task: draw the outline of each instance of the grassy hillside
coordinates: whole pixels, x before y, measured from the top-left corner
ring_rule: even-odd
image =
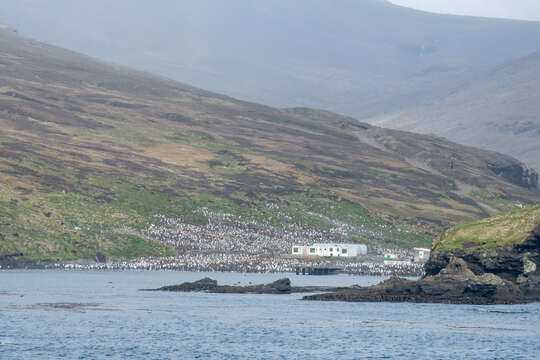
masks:
[[[230,214],[237,219],[273,225],[289,224],[299,228],[330,229],[340,222],[371,230],[361,234],[350,234],[352,240],[397,244],[402,246],[425,245],[431,235],[451,225],[540,200],[540,195],[521,163],[507,156],[458,145],[439,138],[377,128],[337,114],[307,109],[277,109],[240,101],[146,74],[99,62],[87,57],[22,37],[9,30],[0,29],[0,256],[20,253],[29,258],[67,259],[85,257],[98,253],[122,257],[172,254],[172,250],[143,237],[139,231],[155,221],[156,214],[177,218],[192,224],[204,224],[207,220],[202,208]]]
[[[530,207],[501,214],[488,218],[466,223],[460,224],[440,235],[434,242],[434,248],[438,251],[457,249],[476,249],[482,247],[493,247],[519,244],[523,242],[530,236],[532,231],[540,226],[540,205],[535,205]]]

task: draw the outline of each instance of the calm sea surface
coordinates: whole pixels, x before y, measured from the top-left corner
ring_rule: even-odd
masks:
[[[29,359],[540,359],[540,304],[513,306],[467,306],[424,304],[309,302],[300,301],[301,295],[230,295],[193,293],[139,292],[139,288],[150,288],[196,280],[208,275],[225,284],[266,283],[285,276],[281,274],[194,273],[178,272],[0,271],[0,360]],[[293,285],[331,285],[370,284],[379,282],[382,278],[341,275],[326,277],[297,276],[289,273]]]

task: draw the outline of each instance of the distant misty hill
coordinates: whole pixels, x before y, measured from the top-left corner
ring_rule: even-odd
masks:
[[[238,0],[225,1],[219,0],[176,1],[170,0],[110,0],[76,1],[2,0],[0,7],[0,23],[7,23],[22,33],[45,41],[115,62],[131,66],[235,97],[280,107],[302,106],[327,109],[368,121],[385,115],[406,113],[440,101],[467,88],[478,79],[482,81],[502,65],[540,50],[540,23],[430,14],[393,5],[383,0],[286,0],[264,1]],[[470,143],[470,138],[453,131],[443,131],[445,126],[439,117],[426,117],[430,122],[429,131],[438,132],[454,140]],[[481,143],[491,148],[498,143],[497,132],[492,131],[482,136],[494,136]],[[522,122],[520,106],[508,116],[510,122]],[[443,121],[455,122],[460,112],[451,110]],[[524,152],[508,145],[505,150],[518,157]],[[515,133],[511,139],[518,144],[523,133]],[[387,122],[392,126],[400,128],[401,123]],[[470,92],[469,96],[477,96],[479,92]],[[414,130],[424,131],[422,124]],[[529,155],[521,159],[532,161]]]
[[[424,133],[436,133],[466,144],[490,149],[513,155],[528,163],[536,169],[540,169],[540,51],[499,67],[483,78],[478,79],[456,92],[428,106],[421,106],[415,109],[383,116],[372,120],[380,125]]]

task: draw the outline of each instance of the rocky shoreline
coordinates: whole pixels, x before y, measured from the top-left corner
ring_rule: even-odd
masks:
[[[51,269],[55,267],[55,262],[51,260],[42,260],[20,259],[10,256],[0,257],[0,269],[3,270],[21,270],[19,269],[36,270]]]
[[[523,243],[515,246],[480,248],[476,250],[458,249],[450,251],[434,252],[426,266],[426,276],[416,281],[399,278],[393,278],[372,287],[350,288],[335,292],[305,296],[305,300],[364,302],[415,302],[469,304],[514,304],[540,302],[540,267],[536,265],[540,263],[540,227],[537,227]]]
[[[195,292],[248,294],[267,294],[318,293],[304,296],[302,300],[321,301],[441,303],[486,305],[497,304],[515,304],[536,302],[540,301],[540,268],[535,264],[540,264],[540,227],[537,227],[523,243],[515,246],[488,248],[480,248],[474,251],[456,250],[434,253],[426,265],[427,274],[417,281],[393,277],[379,284],[368,287],[353,286],[347,287],[293,287],[289,279],[282,279],[270,284],[242,286],[218,285],[217,281],[207,278],[194,282],[190,282],[148,290],[156,291]]]
[[[395,276],[418,277],[423,275],[423,265],[418,263],[388,264],[381,262],[365,262],[361,261],[337,262],[328,262],[324,260],[317,260],[274,257],[253,257],[246,261],[240,256],[232,254],[227,258],[234,258],[237,262],[224,261],[223,256],[202,255],[192,256],[188,255],[160,258],[143,258],[128,260],[110,259],[102,256],[91,259],[82,259],[70,261],[40,260],[32,260],[19,257],[0,257],[0,269],[4,270],[13,269],[85,270],[111,270],[115,271],[136,270],[157,270],[203,272],[229,272],[252,273],[294,273],[297,268],[320,267],[338,267],[342,269],[341,273],[370,276]]]
[[[437,275],[425,277],[419,280],[415,281],[395,277],[374,286],[359,288],[350,288],[340,291],[329,293],[310,295],[303,298],[305,300],[362,302],[404,302],[427,303],[476,304],[482,305],[495,304],[514,304],[540,301],[540,297],[528,288],[523,287],[492,274],[475,275],[462,259],[455,259]]]

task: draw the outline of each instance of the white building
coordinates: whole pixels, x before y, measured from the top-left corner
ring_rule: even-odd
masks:
[[[324,243],[319,243],[308,246],[293,246],[292,251],[292,255],[303,256],[335,257],[354,257],[367,254],[367,246],[363,244],[346,244]]]
[[[429,259],[431,250],[426,248],[414,248],[414,260],[417,261],[424,262],[428,260]]]
[[[309,246],[293,246],[292,250],[292,254],[295,255],[302,256],[306,256],[310,254],[308,254],[309,248]]]

